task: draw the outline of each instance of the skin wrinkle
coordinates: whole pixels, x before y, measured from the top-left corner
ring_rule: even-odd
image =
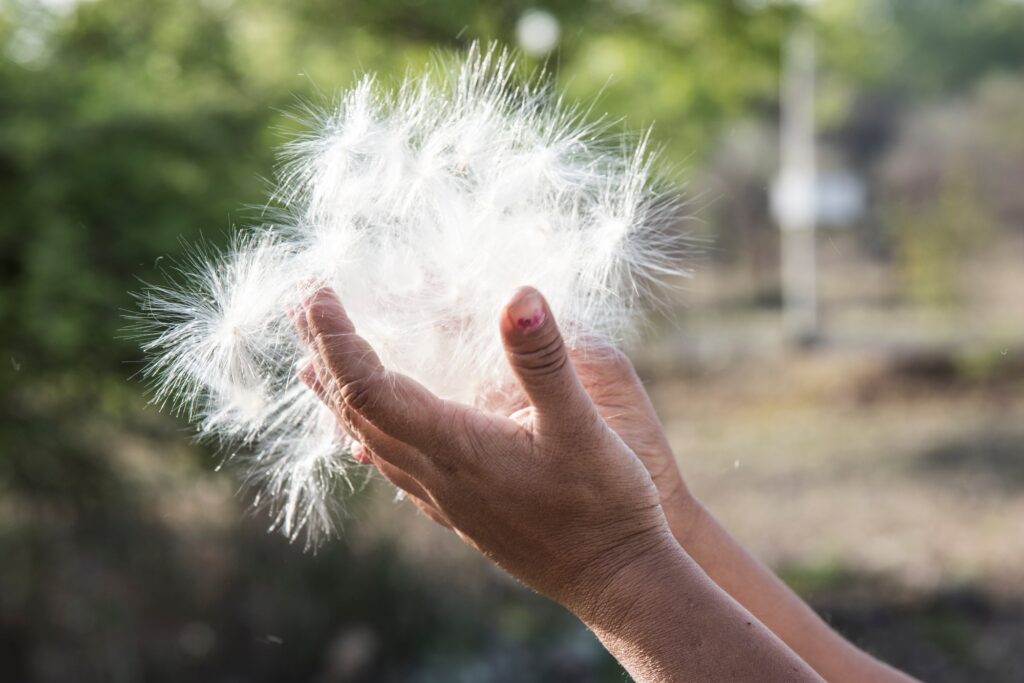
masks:
[[[597,553],[579,568],[580,575],[584,575],[599,568],[605,573],[609,574],[607,580],[609,584],[613,583],[620,574],[632,564],[637,557],[643,557],[648,553],[657,549],[666,540],[661,536],[662,529],[658,526],[652,526],[637,529],[623,536],[610,540],[609,547],[603,551]],[[598,602],[607,588],[598,586],[596,589]],[[594,586],[588,586],[589,590],[594,590]]]
[[[516,382],[503,356],[513,338],[495,335],[495,317],[506,293],[528,280],[550,292],[572,340],[583,329],[615,339],[627,337],[637,321],[636,294],[647,299],[664,275],[687,275],[673,247],[685,245],[675,184],[658,181],[646,136],[623,135],[609,122],[587,122],[585,110],[564,105],[547,76],[522,78],[514,57],[498,48],[475,46],[463,57],[386,87],[365,76],[327,109],[307,108],[302,116],[309,125],[286,146],[274,194],[284,209],[271,222],[242,230],[223,256],[198,252],[181,271],[181,282],[154,288],[144,296],[143,315],[155,338],[145,345],[160,399],[180,394],[179,404],[191,409],[203,436],[242,439],[254,454],[249,476],[273,500],[302,498],[300,515],[314,515],[307,531],[311,546],[326,538],[335,524],[333,485],[345,477],[347,437],[339,438],[329,420],[318,420],[316,397],[288,380],[303,351],[283,311],[312,316],[330,324],[331,307],[311,296],[328,284],[342,293],[363,338],[373,341],[383,363],[446,398],[484,406],[491,392]],[[553,328],[542,321],[552,312],[519,289],[516,313],[540,334]],[[345,360],[357,368],[372,362],[363,345]],[[370,414],[398,413],[392,396],[369,409]],[[395,433],[412,442],[418,425],[404,424]],[[344,335],[326,345],[345,347],[357,338]],[[395,386],[399,399],[416,398]],[[555,354],[555,375],[565,367]],[[551,391],[572,388],[553,381]]]
[[[442,404],[424,389],[407,378],[403,381],[418,391],[401,390],[396,377],[394,382],[389,381],[388,372],[381,365],[376,354],[355,331],[351,322],[338,306],[341,316],[327,318],[331,308],[333,295],[324,294],[324,290],[319,290],[313,297],[306,318],[309,327],[318,327],[328,323],[342,327],[342,332],[327,333],[318,329],[314,336],[317,350],[325,357],[332,376],[336,379],[341,376],[340,395],[345,402],[360,412],[365,412],[369,409],[378,414],[382,412],[386,392],[374,391],[381,383],[391,389],[390,403],[394,405],[426,399],[426,404],[421,408],[428,411]],[[357,359],[354,364],[363,374],[357,376],[358,382],[353,386],[349,386],[352,381],[351,373],[346,372],[344,359],[351,363],[353,358]],[[409,424],[401,425],[406,432],[423,431],[436,434],[429,424]],[[442,449],[438,447],[437,451],[428,447],[427,456],[439,454]],[[363,347],[360,354],[353,353],[353,347]],[[435,436],[435,440],[441,442],[440,436]],[[326,344],[327,339],[332,341],[331,345]],[[378,401],[372,400],[374,393]],[[333,304],[338,305],[335,298]]]
[[[849,680],[910,681],[909,677],[877,661],[842,640],[796,596],[736,543],[687,489],[643,386],[629,364],[617,369],[588,362],[596,355],[589,352],[574,356],[585,384],[608,422],[641,457],[657,484],[673,534],[709,575],[791,646],[831,680]],[[633,395],[623,420],[612,420],[605,409],[608,390],[616,387],[623,396]],[[593,381],[600,377],[606,378],[601,382]]]
[[[334,380],[323,368],[321,363],[313,363],[317,377],[317,384],[321,390],[317,394],[326,395],[335,413],[344,424],[345,428],[362,443],[375,442],[377,438],[368,438],[365,422],[359,417],[358,413],[354,411],[342,400],[340,392],[324,390],[321,378],[326,374],[326,380],[333,388],[336,384]]]
[[[503,325],[508,358],[532,406],[515,420],[440,400],[406,377],[384,371],[376,355],[356,333],[325,344],[324,327],[351,326],[338,302],[318,291],[319,317],[307,315],[319,354],[326,354],[323,370],[335,381],[329,393],[336,413],[375,456],[394,459],[391,481],[403,482],[402,469],[421,485],[433,505],[412,499],[432,519],[435,513],[468,543],[519,580],[565,605],[591,627],[640,683],[654,683],[701,678],[716,668],[766,680],[787,680],[781,673],[797,667],[802,681],[816,679],[796,656],[769,633],[762,647],[745,648],[732,626],[752,618],[709,580],[673,540],[655,483],[625,439],[611,429],[576,375],[551,315],[527,335]],[[377,430],[409,448],[409,453],[390,452]],[[735,662],[723,662],[723,646],[728,649]],[[678,602],[679,593],[692,597],[685,606]],[[693,630],[696,621],[714,637]],[[530,364],[546,369],[543,373],[529,373]],[[624,413],[617,401],[614,414]]]
[[[393,484],[406,491],[412,498],[414,503],[421,511],[438,524],[451,528],[450,522],[437,509],[435,503],[420,483],[389,463],[382,462],[376,450],[367,448],[370,458],[384,477]],[[308,383],[315,382],[314,389],[322,399],[331,403],[336,413],[345,424],[346,429],[362,443],[376,443],[380,439],[376,436],[370,437],[367,430],[357,414],[338,405],[336,400],[327,393],[315,376],[315,363],[311,363],[302,372],[302,379]],[[387,450],[394,449],[395,443],[388,445]],[[314,378],[310,378],[310,374],[314,374]]]
[[[687,587],[684,594],[674,591],[670,599],[679,602],[686,595],[686,608],[674,621],[660,620],[647,624],[647,637],[637,625],[658,601],[649,594],[646,584],[655,572],[653,567],[642,566],[642,571],[627,574],[623,583],[607,593],[600,602],[601,616],[596,619],[594,630],[613,649],[624,653],[622,658],[633,663],[629,669],[635,680],[665,682],[681,680],[670,663],[652,653],[644,641],[652,633],[673,643],[673,647],[692,660],[699,660],[702,650],[700,618],[702,603],[698,597],[705,592],[701,588]],[[729,676],[723,670],[728,664],[718,659],[713,676],[707,671],[687,676],[685,680],[768,680],[768,675],[753,677],[748,674],[740,678]],[[635,564],[624,571],[637,569]]]
[[[520,351],[514,347],[509,351],[516,361],[519,372],[527,372],[539,376],[547,375],[556,373],[563,368],[568,359],[564,352],[564,344],[561,336],[556,336],[539,349],[527,351]]]
[[[652,539],[650,546],[643,552],[637,552],[628,560],[624,562],[616,569],[607,585],[587,598],[592,602],[597,622],[604,624],[613,632],[625,632],[625,622],[629,620],[631,613],[643,599],[643,585],[634,581],[624,593],[627,597],[624,602],[620,599],[616,599],[616,595],[622,591],[622,585],[615,585],[624,579],[631,581],[633,577],[627,577],[625,572],[635,569],[634,562],[646,561],[650,553],[656,551],[662,546],[664,539]]]
[[[446,434],[462,434],[459,428],[459,424],[466,416],[459,411],[451,409],[448,405],[442,402],[437,407],[438,412],[437,421],[442,425],[440,429],[433,430],[426,436],[427,442],[421,451],[447,479],[455,479],[459,477],[464,469],[472,463],[462,462],[452,456],[452,451],[457,449],[461,450],[460,445],[447,444],[441,435]]]

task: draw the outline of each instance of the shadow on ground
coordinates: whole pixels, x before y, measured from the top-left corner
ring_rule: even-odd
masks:
[[[975,487],[980,491],[1011,493],[1024,489],[1024,432],[990,431],[939,444],[923,452],[916,458],[915,466],[927,475],[941,477],[951,485]]]
[[[1024,680],[1024,604],[1016,600],[1003,600],[972,584],[915,595],[888,579],[847,571],[840,567],[826,566],[810,568],[787,568],[782,573],[788,583],[800,592],[831,625],[857,645],[896,667],[932,683],[956,683],[972,681],[1007,682]]]

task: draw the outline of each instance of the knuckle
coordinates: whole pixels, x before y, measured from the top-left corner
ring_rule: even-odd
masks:
[[[337,302],[330,297],[322,294],[314,297],[307,305],[307,316],[314,326],[319,326],[326,322],[337,318]]]
[[[316,297],[307,305],[307,314],[308,318],[315,325],[326,317],[325,305],[321,298]]]
[[[357,427],[354,417],[354,412],[346,403],[338,402],[333,412],[340,423],[342,433],[360,442],[364,440],[364,436]]]
[[[512,352],[516,365],[522,373],[532,376],[539,376],[553,374],[561,370],[568,362],[564,341],[557,330],[551,330],[539,347],[526,351],[515,350]]]
[[[428,488],[441,487],[446,479],[450,479],[458,475],[461,470],[456,446],[450,436],[451,432],[450,427],[452,419],[445,411],[441,411],[436,414],[432,426],[425,426],[419,432],[419,436],[415,448],[418,457],[428,464],[430,470],[435,474],[441,476],[432,479]]]
[[[367,377],[360,377],[345,382],[340,385],[339,394],[344,404],[356,412],[361,412],[370,406],[372,398],[372,379]]]

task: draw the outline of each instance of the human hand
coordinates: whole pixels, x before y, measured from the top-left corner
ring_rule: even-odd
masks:
[[[686,485],[675,457],[653,405],[631,362],[625,354],[601,339],[587,339],[578,347],[570,350],[570,355],[582,383],[606,423],[641,460],[649,472],[658,491],[662,507],[676,539],[685,547],[685,539],[703,510]]]
[[[578,378],[556,324],[541,294],[529,288],[521,290],[506,309],[499,325],[510,365],[530,404],[510,418],[440,399],[410,378],[384,369],[372,348],[358,335],[333,292],[322,288],[304,303],[304,316],[298,317],[299,329],[313,350],[313,363],[301,373],[386,476],[410,493],[419,506],[515,577],[578,613],[591,612],[624,568],[678,551],[659,503],[659,493],[638,455],[612,430]],[[612,411],[625,396],[606,389],[601,394]],[[612,376],[595,370],[588,372],[592,385]]]
[[[649,472],[658,491],[662,507],[671,529],[681,544],[703,510],[686,485],[655,409],[631,362],[626,355],[604,340],[592,336],[569,350],[569,355],[581,382],[604,421],[641,460]],[[354,449],[355,458],[364,463],[373,463],[390,481],[409,495],[412,502],[431,519],[444,526],[451,526],[415,481],[358,443]],[[309,365],[302,374],[304,381],[320,393],[323,400],[330,401],[318,387],[314,365]],[[298,321],[304,334],[308,336],[303,318]],[[513,419],[519,419],[522,415],[512,414]]]
[[[311,364],[300,373],[383,473],[412,496],[422,508],[515,577],[567,607],[586,623],[638,682],[657,683],[680,680],[819,680],[805,663],[704,574],[673,538],[659,500],[675,496],[682,482],[649,402],[627,361],[614,355],[584,371],[590,394],[580,380],[547,305],[536,290],[522,289],[506,308],[500,326],[508,360],[529,404],[509,417],[441,400],[412,379],[385,369],[369,344],[358,335],[333,292],[321,289],[306,301],[296,324],[314,352]],[[666,487],[661,496],[641,458],[609,424],[613,424],[641,450]],[[595,353],[578,361],[586,368],[603,354]]]

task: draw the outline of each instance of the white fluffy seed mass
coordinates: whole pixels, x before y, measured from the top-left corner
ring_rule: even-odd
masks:
[[[149,288],[142,296],[142,321],[148,332],[144,346],[159,403],[171,403],[198,425],[199,434],[225,443],[246,469],[246,480],[258,488],[257,500],[269,504],[277,527],[293,540],[305,531],[307,543],[316,545],[335,529],[344,486],[349,486],[350,444],[328,411],[295,375],[307,353],[286,313],[316,286],[336,289],[359,333],[377,350],[385,366],[413,377],[444,398],[480,405],[515,391],[500,341],[498,315],[518,286],[532,285],[545,294],[570,346],[593,334],[619,343],[635,327],[638,310],[661,280],[682,274],[678,203],[652,183],[646,140],[609,136],[607,124],[588,124],[553,95],[543,78],[518,79],[515,62],[501,50],[474,48],[460,61],[445,62],[388,90],[367,76],[326,111],[313,111],[308,132],[287,146],[275,199],[281,220],[242,231],[223,254],[200,250],[179,266],[170,286]]]

